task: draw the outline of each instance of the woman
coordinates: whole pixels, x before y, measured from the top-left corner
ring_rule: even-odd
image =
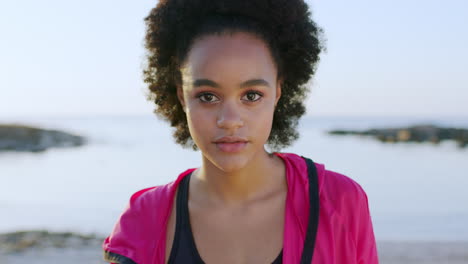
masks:
[[[112,233],[103,243],[104,255],[107,262],[127,264],[190,263],[378,263],[375,241],[366,193],[356,182],[346,176],[325,169],[324,165],[292,153],[266,152],[265,144],[275,150],[291,144],[298,136],[296,129],[298,119],[305,113],[304,100],[307,81],[313,76],[322,48],[320,30],[311,19],[307,5],[301,0],[251,0],[247,1],[179,0],[161,0],[146,19],[147,24],[146,47],[149,52],[145,75],[156,108],[155,113],[168,121],[175,129],[174,137],[177,143],[201,151],[202,163],[199,168],[186,170],[173,182],[165,185],[147,188],[133,194],[127,207],[118,220]]]

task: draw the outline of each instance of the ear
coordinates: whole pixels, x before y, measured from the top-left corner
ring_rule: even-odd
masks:
[[[276,86],[276,91],[275,106],[275,108],[281,96],[282,84],[282,79],[278,79]]]
[[[178,99],[182,106],[184,112],[186,112],[185,110],[186,106],[183,93],[183,88],[181,86],[177,86],[177,95]]]

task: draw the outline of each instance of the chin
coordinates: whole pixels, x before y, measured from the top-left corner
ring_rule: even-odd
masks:
[[[237,153],[225,153],[215,149],[202,153],[206,160],[211,163],[220,170],[226,173],[231,173],[242,169],[246,167],[249,163],[253,157],[253,153],[249,151],[244,151]]]
[[[215,154],[209,158],[210,162],[215,166],[222,171],[226,173],[232,173],[240,170],[247,166],[249,162],[249,161],[248,157],[241,155],[229,155],[231,156]]]

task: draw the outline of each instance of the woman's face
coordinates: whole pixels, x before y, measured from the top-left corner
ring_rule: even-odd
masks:
[[[240,32],[240,33],[203,36],[195,41],[181,70],[182,74],[183,84],[178,90],[178,96],[186,114],[190,133],[195,143],[202,152],[204,158],[223,171],[232,172],[244,167],[261,155],[265,153],[264,146],[271,131],[274,109],[281,93],[280,83],[277,77],[277,69],[268,47],[265,42],[252,34]]]

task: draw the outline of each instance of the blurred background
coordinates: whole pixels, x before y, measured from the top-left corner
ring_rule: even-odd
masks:
[[[66,256],[66,263],[101,263],[101,240],[109,234],[131,195],[138,190],[172,181],[183,170],[200,165],[200,153],[181,148],[172,141],[171,128],[152,114],[153,106],[146,98],[146,89],[141,75],[145,56],[143,19],[157,2],[109,1],[7,0],[0,3],[0,127],[0,147],[11,143],[9,137],[28,140],[27,135],[40,135],[59,141],[60,148],[33,149],[29,151],[0,151],[0,263],[48,263]],[[301,121],[299,129],[301,137],[294,145],[280,151],[298,153],[356,180],[367,194],[382,263],[468,263],[468,148],[458,141],[431,138],[431,142],[411,142],[401,137],[376,139],[371,136],[331,135],[330,130],[355,130],[382,129],[376,136],[386,134],[391,127],[411,132],[410,126],[423,125],[433,134],[445,127],[465,131],[468,126],[468,2],[461,0],[327,1],[309,0],[313,17],[324,30],[327,41],[327,52],[323,54],[307,101],[307,114]],[[24,126],[68,132],[71,136],[49,135]]]

